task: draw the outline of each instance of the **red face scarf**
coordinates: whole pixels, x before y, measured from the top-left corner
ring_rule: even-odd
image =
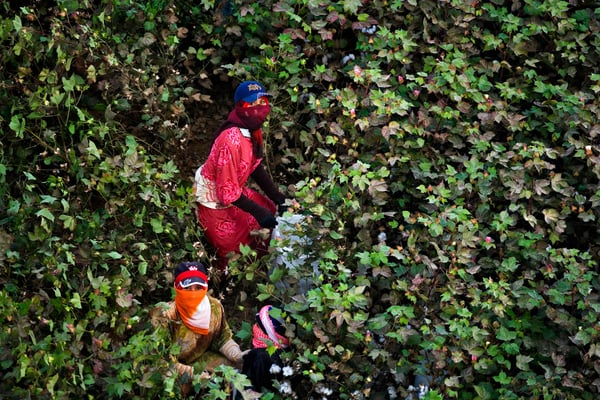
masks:
[[[246,107],[240,106],[236,106],[235,111],[241,121],[245,124],[248,129],[252,130],[256,130],[260,128],[266,119],[266,118],[270,112],[270,105],[257,105],[255,106]]]
[[[251,131],[253,145],[255,157],[260,158],[262,157],[263,147],[263,136],[261,127],[270,112],[270,105],[258,105],[250,107],[244,106],[244,102],[240,102],[229,114],[227,120],[219,129],[217,134],[230,127],[235,126],[247,129]]]
[[[200,290],[193,291],[175,288],[176,291],[175,302],[177,310],[183,322],[189,329],[198,334],[207,335],[209,330],[211,311],[210,301],[207,295],[207,287],[205,287]]]

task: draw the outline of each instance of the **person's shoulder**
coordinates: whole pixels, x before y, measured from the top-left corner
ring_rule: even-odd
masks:
[[[243,134],[240,128],[233,126],[235,127],[230,127],[222,131],[218,136],[215,142],[219,145],[237,145],[243,139]]]
[[[236,126],[232,126],[223,130],[219,136],[234,136],[236,137],[243,136],[241,128],[240,128]]]
[[[216,298],[210,295],[207,295],[209,299],[211,306],[212,307],[216,307],[223,308],[223,306],[219,299]]]

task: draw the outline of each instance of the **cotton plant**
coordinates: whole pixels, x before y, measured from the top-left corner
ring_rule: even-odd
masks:
[[[280,380],[275,380],[275,386],[283,398],[288,398],[297,399],[298,396],[293,389],[292,385],[291,380],[295,372],[293,367],[288,365],[280,366],[274,363],[271,366],[269,370],[270,374],[274,376],[281,376]]]

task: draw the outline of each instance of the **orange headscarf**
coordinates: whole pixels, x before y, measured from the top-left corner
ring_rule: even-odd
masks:
[[[194,264],[184,264],[186,271],[178,274],[174,283],[175,291],[176,289],[175,304],[178,312],[183,322],[189,329],[198,334],[207,335],[209,330],[211,313],[210,301],[207,295],[208,285],[206,284],[207,280],[206,274],[202,271]],[[186,290],[182,287],[188,287],[192,285],[199,286],[200,290]]]
[[[190,291],[176,288],[175,304],[178,312],[184,324],[191,330],[196,333],[207,336],[210,323],[211,312],[210,299],[206,296],[207,288],[203,288],[202,290]]]

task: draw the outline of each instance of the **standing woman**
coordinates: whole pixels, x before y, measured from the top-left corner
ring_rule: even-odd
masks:
[[[262,255],[266,254],[268,247],[268,239],[262,239],[257,235],[251,235],[251,232],[263,228],[273,229],[277,223],[275,216],[276,208],[284,203],[285,195],[281,193],[262,164],[263,154],[263,138],[262,125],[270,111],[269,96],[263,85],[255,81],[245,81],[238,86],[234,95],[235,107],[229,114],[227,119],[217,132],[207,160],[195,173],[195,195],[198,219],[210,244],[216,249],[218,262],[217,267],[221,270],[226,270],[228,253],[239,252],[240,244],[248,245]],[[265,195],[250,188],[246,185],[250,177],[257,183]]]

